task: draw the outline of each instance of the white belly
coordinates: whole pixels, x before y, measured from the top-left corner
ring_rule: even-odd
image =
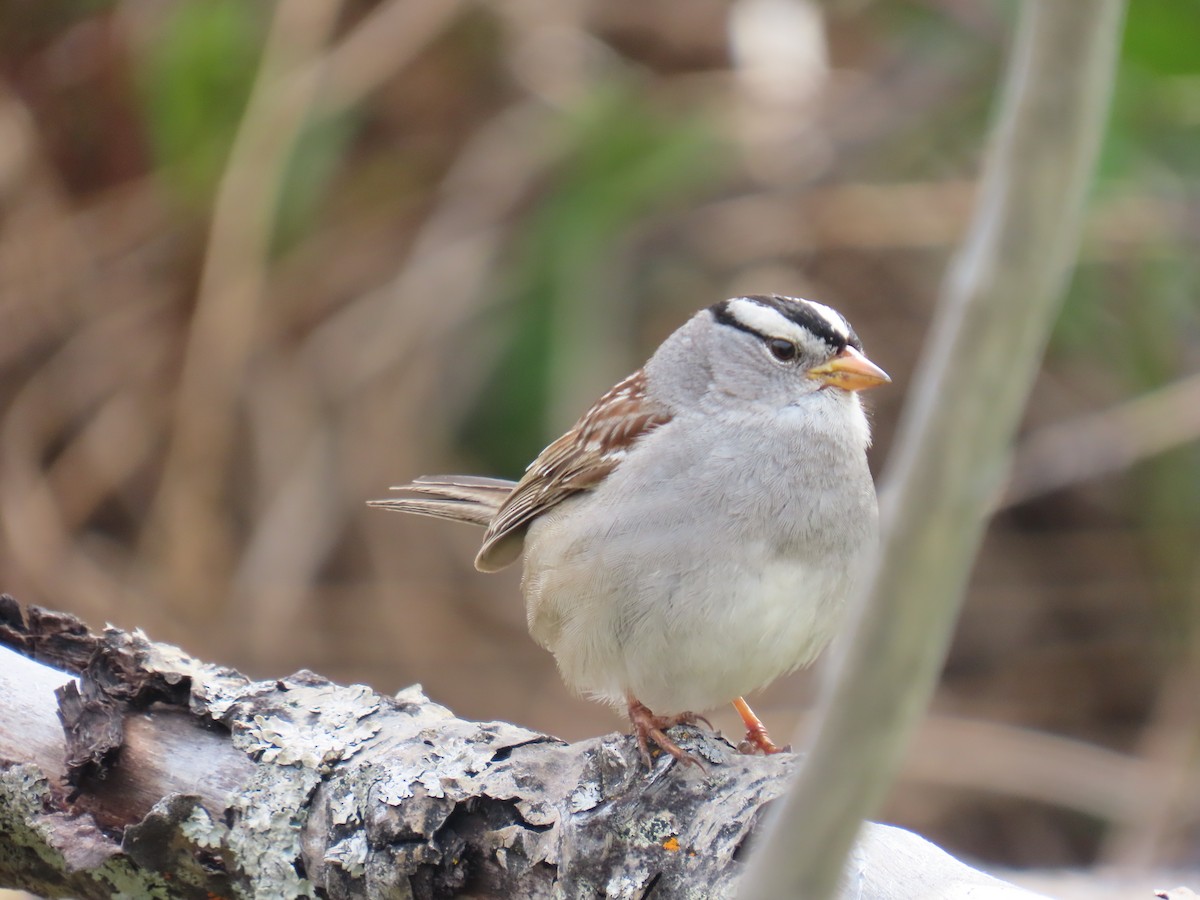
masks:
[[[638,534],[623,542],[609,537],[602,560],[593,551],[569,554],[548,566],[539,555],[536,537],[527,543],[534,566],[527,566],[526,588],[530,630],[536,640],[554,653],[565,682],[575,690],[622,707],[630,693],[660,714],[711,709],[764,686],[785,673],[811,662],[832,636],[851,583],[846,571],[828,571],[800,561],[777,558],[760,549],[739,560],[725,560],[716,565],[710,554],[702,564],[672,572],[647,564],[655,555],[655,535]],[[705,551],[697,546],[691,556],[697,561]]]

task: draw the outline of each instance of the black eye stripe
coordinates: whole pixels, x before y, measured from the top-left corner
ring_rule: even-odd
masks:
[[[709,308],[717,321],[756,336],[765,341],[773,339],[773,335],[763,334],[736,317],[730,310],[730,304],[736,300],[748,300],[769,308],[802,327],[829,346],[835,352],[839,352],[850,346],[861,351],[863,345],[853,330],[847,323],[847,333],[843,334],[834,329],[827,319],[805,303],[778,295],[747,295],[722,301]]]

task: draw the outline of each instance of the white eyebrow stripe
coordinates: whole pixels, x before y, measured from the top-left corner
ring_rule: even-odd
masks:
[[[780,338],[799,344],[812,340],[812,334],[774,309],[745,298],[738,298],[728,302],[727,311],[747,328],[761,335]]]
[[[827,322],[834,333],[844,338],[848,338],[847,324],[841,315],[831,308],[818,302],[805,300],[804,302],[817,314]]]

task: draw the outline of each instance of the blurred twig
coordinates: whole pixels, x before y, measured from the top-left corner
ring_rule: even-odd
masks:
[[[451,165],[435,194],[435,205],[423,221],[393,281],[354,300],[315,331],[305,351],[335,397],[350,396],[397,362],[411,368],[418,351],[437,352],[437,342],[475,308],[486,278],[493,273],[493,260],[503,239],[501,225],[522,200],[534,178],[557,157],[551,137],[552,120],[540,105],[524,102],[514,104],[477,128]]]
[[[86,553],[75,535],[80,519],[134,467],[143,464],[151,443],[135,428],[121,437],[121,459],[98,459],[97,433],[128,422],[128,406],[138,402],[141,387],[157,373],[162,361],[155,345],[137,354],[111,354],[110,347],[136,344],[136,336],[144,335],[147,310],[132,304],[115,310],[75,333],[62,349],[25,380],[0,421],[0,443],[3,476],[0,480],[0,513],[10,565],[33,583],[39,594],[50,597],[66,594],[76,596],[80,605],[100,613],[127,605],[127,590],[113,572]],[[54,462],[48,477],[42,471],[47,448],[55,443],[66,421],[86,423]],[[79,371],[89,372],[89,380],[79,380]],[[83,469],[80,457],[92,454]],[[61,487],[71,499],[60,501]],[[15,589],[23,585],[11,574]]]
[[[361,102],[367,94],[378,87],[405,65],[449,24],[457,18],[465,4],[465,0],[439,0],[435,2],[414,2],[410,0],[390,0],[377,7],[340,40],[327,54],[293,76],[298,81],[310,79],[319,81],[318,102],[326,109],[343,109]]]
[[[1110,864],[1148,868],[1174,858],[1186,858],[1192,847],[1188,835],[1200,816],[1200,751],[1200,695],[1196,688],[1200,681],[1200,651],[1196,629],[1193,625],[1185,655],[1169,672],[1159,692],[1156,708],[1137,748],[1150,777],[1124,815],[1115,818],[1100,854],[1101,860]]]
[[[1091,743],[1007,724],[932,714],[923,721],[904,763],[904,778],[940,786],[992,792],[1057,805],[1088,814],[1102,820],[1121,821],[1131,817],[1142,805],[1142,800],[1157,778],[1152,764],[1138,756],[1112,751]]]
[[[269,251],[285,164],[316,105],[325,111],[355,102],[408,60],[456,12],[458,4],[390,3],[375,11],[328,52],[322,53],[342,6],[341,0],[323,0],[319,3],[280,2],[263,53],[262,64],[215,201],[206,259],[186,349],[168,457],[147,535],[157,545],[172,592],[184,596],[208,594],[214,576],[229,574],[235,551],[228,544],[229,530],[220,519],[242,381],[253,347],[259,307],[264,300],[269,270]],[[258,560],[265,544],[261,538],[251,542]]]
[[[1044,427],[1028,436],[1018,448],[1007,487],[999,502],[1000,508],[1016,505],[1059,489],[1129,469],[1139,463],[1200,438],[1200,377],[1198,373],[1109,409]],[[1109,818],[1113,824],[1100,856],[1111,864],[1149,867],[1170,856],[1172,829],[1194,817],[1198,772],[1196,752],[1200,705],[1195,685],[1200,682],[1200,634],[1192,622],[1183,655],[1166,674],[1154,710],[1141,741],[1141,754],[1148,775],[1125,807]]]
[[[163,361],[159,343],[146,340],[155,316],[144,286],[124,277],[97,278],[98,260],[105,244],[74,212],[59,172],[48,164],[46,147],[35,116],[6,84],[0,89],[0,230],[0,362],[5,384],[0,431],[0,560],[8,590],[29,590],[44,598],[75,597],[80,607],[102,614],[129,603],[130,593],[113,570],[114,552],[101,559],[93,551],[103,544],[93,533],[80,540],[82,522],[148,457],[149,445],[140,418],[144,386]],[[112,353],[112,347],[140,347],[137,353]]]
[[[183,597],[210,594],[214,578],[230,577],[237,552],[228,543],[231,532],[222,522],[221,492],[228,489],[230,453],[244,375],[253,346],[258,311],[268,288],[270,246],[286,162],[311,115],[332,113],[354,104],[405,65],[457,15],[462,3],[390,2],[376,9],[327,51],[323,51],[342,7],[341,0],[325,0],[321,3],[283,2],[278,6],[257,79],[219,189],[196,310],[188,340],[169,454],[148,536],[158,543],[172,590]],[[309,448],[281,477],[282,483],[258,518],[234,580],[240,588],[254,588],[256,621],[288,620],[313,579],[341,526],[319,485],[333,483],[326,425],[311,415],[312,406],[299,403],[294,410],[311,413],[288,439]],[[294,367],[272,384],[291,378],[300,385],[309,384],[311,374]],[[268,427],[275,420],[268,415],[251,419]]]
[[[800,778],[776,815],[742,888],[744,898],[827,897],[833,892],[860,824],[882,799],[909,735],[926,705],[942,663],[961,594],[982,534],[989,500],[1041,354],[1079,238],[1083,206],[1108,107],[1123,9],[1119,0],[1080,5],[1030,3],[1024,5],[974,224],[944,285],[939,314],[889,468],[881,512],[883,547],[869,590],[851,612],[853,633],[831,667],[831,684],[818,711],[818,729]]]
[[[800,250],[835,248],[859,253],[893,249],[940,250],[953,244],[967,226],[979,186],[974,179],[882,184],[853,183],[805,188],[801,195],[773,190],[721,199],[696,211],[693,231],[697,253],[707,260],[736,265],[774,255],[786,256]],[[1099,198],[1090,212],[1082,258],[1100,262],[1171,255],[1174,238],[1188,214],[1186,197],[1158,197],[1130,192]]]
[[[1061,807],[1111,822],[1131,821],[1139,816],[1163,775],[1156,763],[1138,754],[1115,751],[1093,743],[1008,723],[933,712],[925,716],[911,739],[898,782],[997,794]],[[1177,794],[1177,807],[1181,817],[1200,814],[1200,794]],[[788,719],[788,709],[767,707],[759,708],[773,719]],[[801,725],[807,728],[812,716],[800,716]]]
[[[349,397],[330,389],[339,379],[323,379],[360,356],[359,349],[344,343],[336,348],[335,356],[320,356],[321,339],[300,346],[299,353],[278,355],[250,399],[259,412],[250,417],[258,444],[261,449],[262,469],[276,469],[274,462],[282,456],[289,458],[285,469],[273,472],[275,488],[256,519],[233,576],[234,592],[250,599],[247,634],[255,645],[267,644],[279,621],[293,620],[300,611],[345,524],[349,511],[360,506],[356,495],[351,507],[342,488],[334,435],[339,425],[322,417],[327,399],[340,409]],[[372,91],[405,67],[462,12],[465,1],[417,2],[391,0],[373,10],[327,52],[290,77],[296,82],[315,81],[319,87],[313,103],[321,114],[331,114],[360,103]],[[290,397],[288,427],[281,427],[276,411],[281,397]],[[376,309],[377,319],[362,331],[374,335],[387,315]],[[328,325],[343,318],[344,310],[317,332],[326,333]],[[398,306],[390,292],[384,292],[392,307]]]
[[[1025,438],[1017,449],[1008,485],[1000,502],[1001,507],[1016,505],[1038,496],[1082,482],[1125,470],[1137,463],[1200,438],[1200,374],[1195,374],[1106,410],[1044,427]]]
[[[210,597],[214,579],[229,572],[234,552],[222,513],[242,380],[254,345],[255,331],[267,277],[268,256],[285,164],[308,118],[318,85],[318,69],[309,69],[307,78],[289,77],[318,54],[334,29],[342,0],[285,1],[277,5],[262,56],[259,72],[231,150],[214,206],[205,261],[184,354],[168,452],[159,489],[145,533],[157,555],[166,592],[179,597]]]

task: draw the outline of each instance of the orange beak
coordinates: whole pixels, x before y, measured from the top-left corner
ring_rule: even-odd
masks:
[[[806,376],[821,381],[828,385],[852,392],[873,388],[891,381],[890,376],[853,347],[848,346],[830,361],[807,370]]]

